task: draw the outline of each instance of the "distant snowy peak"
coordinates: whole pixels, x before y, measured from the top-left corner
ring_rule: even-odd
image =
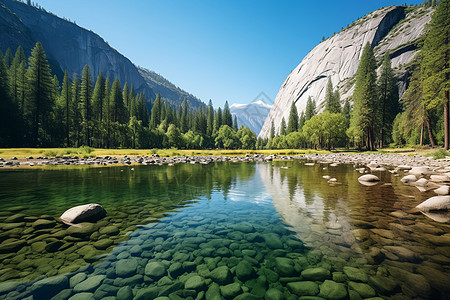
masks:
[[[231,113],[237,117],[238,126],[246,126],[248,127],[258,135],[269,112],[272,106],[269,104],[261,100],[259,100],[246,104],[231,104],[230,109]]]

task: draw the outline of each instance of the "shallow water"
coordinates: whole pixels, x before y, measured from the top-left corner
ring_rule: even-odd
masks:
[[[32,295],[36,299],[69,299],[103,299],[108,297],[120,299],[153,299],[159,297],[174,299],[296,299],[302,296],[317,296],[330,299],[357,299],[375,297],[398,299],[446,299],[450,290],[450,226],[446,223],[439,223],[421,214],[409,213],[412,208],[434,194],[401,184],[399,178],[386,171],[377,173],[382,182],[369,188],[356,181],[360,174],[353,165],[331,166],[327,164],[304,165],[304,160],[269,163],[219,163],[206,165],[144,166],[127,167],[123,166],[101,168],[83,167],[72,169],[0,170],[0,298],[21,299]],[[101,204],[107,211],[107,217],[93,225],[85,223],[81,230],[70,229],[54,220],[66,210],[76,205],[94,202]],[[337,178],[337,183],[329,184],[323,175]]]

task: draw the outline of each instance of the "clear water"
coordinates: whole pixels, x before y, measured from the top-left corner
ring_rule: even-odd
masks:
[[[323,163],[305,167],[303,160],[268,164],[246,163],[221,163],[206,165],[145,166],[96,168],[90,167],[0,171],[0,299],[21,299],[31,296],[35,299],[126,299],[295,299],[314,296],[330,299],[356,299],[376,297],[395,299],[448,299],[450,288],[450,227],[448,223],[437,222],[421,214],[409,213],[412,208],[434,194],[403,185],[397,177],[387,171],[376,174],[383,180],[380,184],[370,187],[362,186],[356,179],[361,175],[352,164],[333,167]],[[108,211],[106,218],[77,232],[54,220],[68,208],[84,203],[99,203]],[[323,175],[337,178],[337,183],[329,185]]]

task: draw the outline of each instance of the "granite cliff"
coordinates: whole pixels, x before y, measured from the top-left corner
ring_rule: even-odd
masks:
[[[305,110],[307,100],[310,95],[315,100],[321,110],[328,79],[330,76],[334,87],[339,89],[342,101],[352,96],[354,85],[354,78],[359,62],[363,47],[367,42],[371,42],[376,57],[380,64],[383,56],[389,51],[392,64],[397,77],[400,95],[404,93],[407,85],[408,75],[407,65],[417,52],[415,42],[424,34],[426,25],[431,19],[433,8],[416,7],[390,6],[370,13],[321,43],[311,50],[301,62],[289,75],[279,90],[271,110],[258,137],[265,138],[269,136],[272,119],[274,122],[275,132],[279,132],[282,118],[288,121],[290,104],[295,103],[299,113]]]

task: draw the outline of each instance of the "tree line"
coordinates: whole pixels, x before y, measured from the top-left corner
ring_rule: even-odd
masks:
[[[0,147],[79,147],[84,145],[101,148],[168,148],[172,147],[193,149],[212,148],[222,148],[233,149],[242,148],[251,149],[255,147],[256,135],[246,127],[238,128],[236,117],[233,121],[227,101],[222,111],[220,107],[215,111],[211,99],[208,106],[195,110],[190,108],[186,99],[179,107],[172,107],[158,94],[152,103],[148,103],[143,94],[135,92],[134,88],[126,83],[122,86],[118,78],[111,79],[99,73],[95,82],[90,68],[87,64],[82,71],[81,78],[76,73],[71,78],[66,70],[61,85],[56,75],[53,76],[42,45],[38,41],[27,61],[22,47],[18,47],[14,56],[10,48],[3,54],[0,50],[0,109],[3,113],[0,123]],[[147,106],[151,107],[150,113]]]

